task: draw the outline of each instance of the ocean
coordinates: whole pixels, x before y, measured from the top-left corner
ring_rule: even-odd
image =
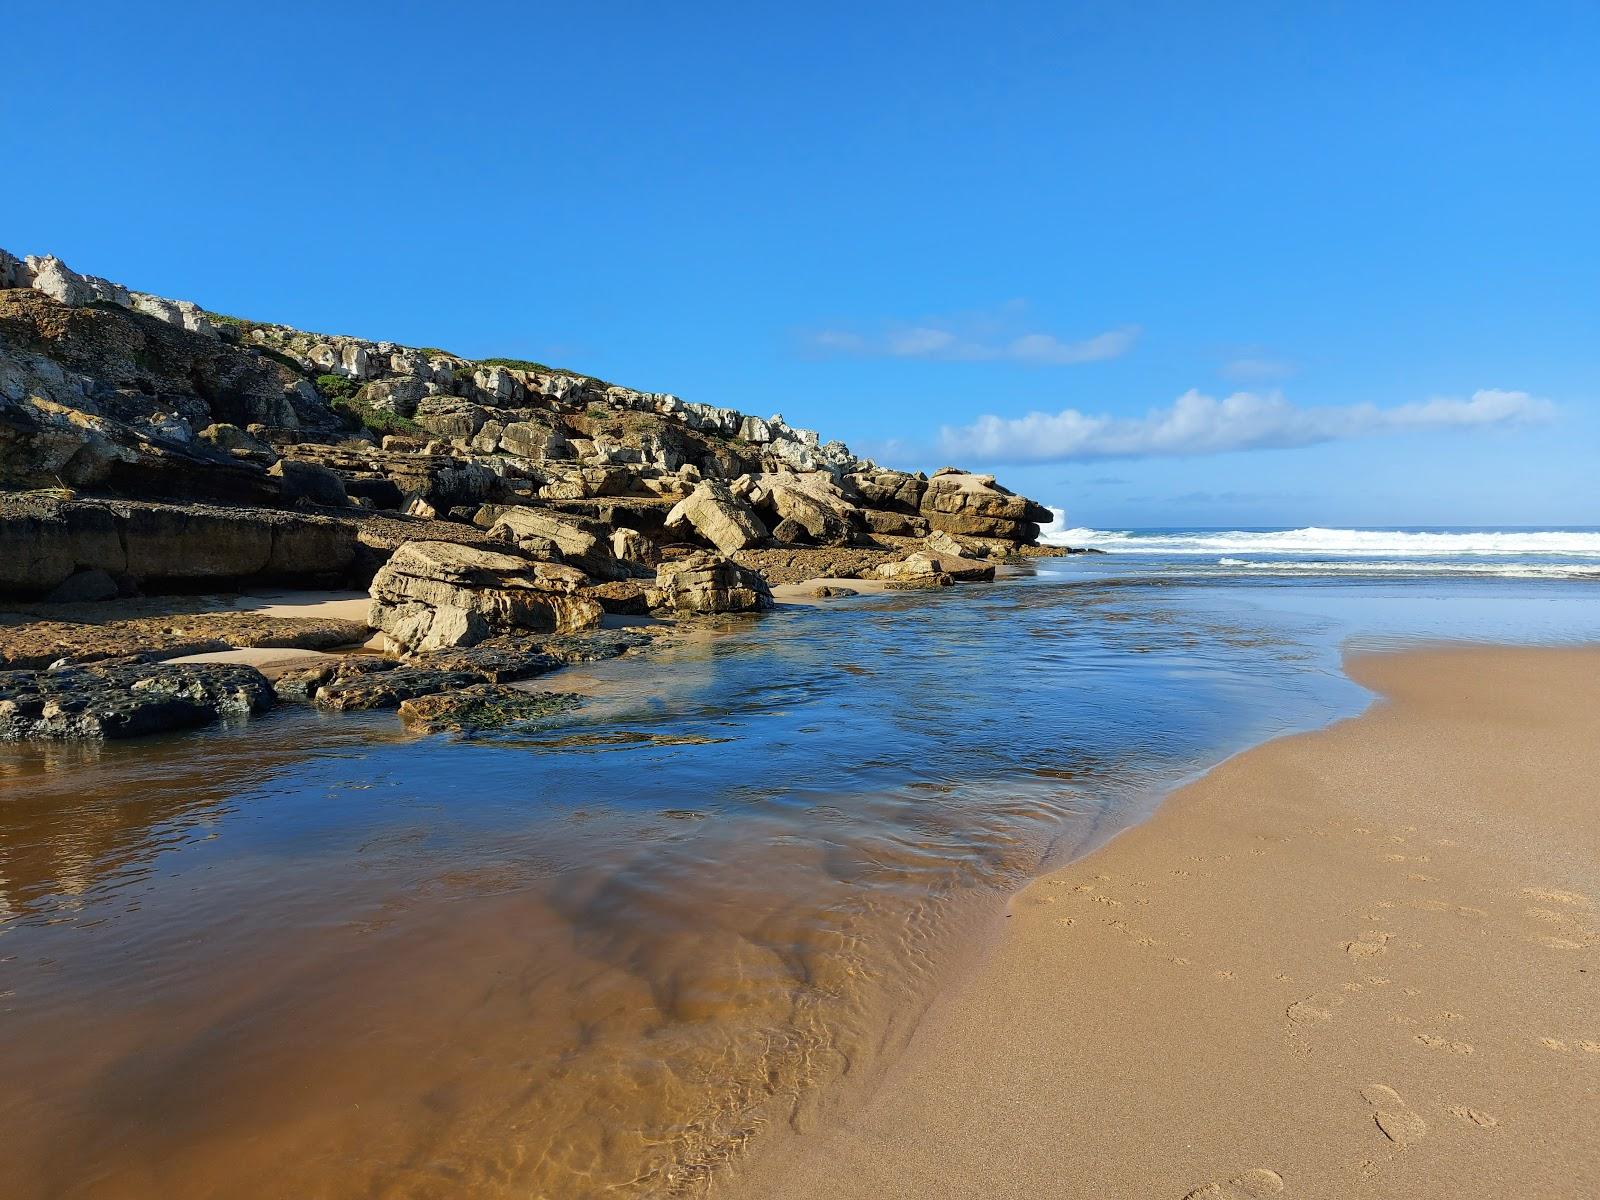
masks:
[[[1385,528],[1265,528],[1247,529],[1159,528],[1128,530],[1068,528],[1059,509],[1057,519],[1041,536],[1049,544],[1087,548],[1117,555],[1120,562],[1161,570],[1186,572],[1199,577],[1402,578],[1485,576],[1510,579],[1600,579],[1600,527],[1552,528],[1475,528],[1410,526]]]
[[[1373,699],[1339,671],[1344,652],[1446,640],[1559,643],[1600,637],[1600,530],[1098,530],[1051,528],[1049,540],[1108,552],[1043,560],[993,585],[858,597],[730,620],[650,657],[618,660],[540,681],[586,695],[585,707],[532,729],[471,737],[406,735],[390,714],[333,715],[286,708],[253,721],[136,743],[6,750],[0,766],[0,1115],[10,1134],[0,1194],[182,1198],[271,1187],[292,1194],[626,1195],[695,1190],[777,1121],[804,1126],[890,1061],[928,1004],[1002,923],[1006,898],[1048,865],[1087,852],[1149,813],[1172,788],[1256,742],[1357,714]]]

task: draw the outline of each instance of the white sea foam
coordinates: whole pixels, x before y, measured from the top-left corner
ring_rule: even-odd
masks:
[[[1237,559],[1245,555],[1325,555],[1337,558],[1373,558],[1488,557],[1590,559],[1600,562],[1600,532],[1585,531],[1533,530],[1421,532],[1310,527],[1290,530],[1123,531],[1065,527],[1060,517],[1045,530],[1042,538],[1052,544],[1158,556],[1201,555]]]
[[[1491,576],[1505,578],[1600,579],[1600,564],[1584,564],[1572,562],[1470,561],[1417,558],[1403,561],[1389,561],[1369,559],[1305,561],[1267,560],[1253,562],[1235,559],[1223,559],[1218,562],[1219,573],[1292,576],[1303,575]]]

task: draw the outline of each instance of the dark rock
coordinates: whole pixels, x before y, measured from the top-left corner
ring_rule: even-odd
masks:
[[[235,664],[128,663],[111,666],[70,667],[58,670],[0,672],[0,740],[111,739],[133,737],[199,726],[223,717],[254,715],[271,707],[276,697],[264,676],[252,667]]]
[[[402,665],[399,660],[372,655],[350,655],[331,662],[319,662],[307,666],[291,668],[278,674],[273,681],[274,690],[280,700],[307,703],[314,700],[319,689],[336,679],[352,679],[369,673],[398,669]]]
[[[60,583],[45,596],[45,600],[52,603],[67,603],[90,602],[112,599],[118,595],[120,590],[117,582],[106,570],[99,568],[89,568],[77,572]]]
[[[451,671],[401,666],[390,670],[367,672],[354,675],[339,675],[316,690],[314,701],[317,707],[345,711],[398,708],[403,701],[488,681],[483,674],[471,671]]]
[[[584,589],[583,594],[597,601],[606,613],[621,615],[646,615],[649,611],[648,585],[639,580],[622,580],[591,586]]]
[[[546,652],[541,638],[505,636],[490,639],[471,647],[438,649],[417,655],[414,660],[417,666],[437,670],[472,672],[493,683],[506,683],[534,677],[556,670],[565,665],[564,661]]]
[[[323,507],[347,507],[349,500],[345,485],[339,475],[328,468],[312,463],[283,457],[269,469],[268,474],[281,479],[282,498],[286,503],[295,504],[303,501]]]
[[[599,629],[591,631],[547,638],[543,641],[543,650],[568,665],[596,662],[618,657],[631,650],[649,644],[652,640],[651,636],[636,629]]]
[[[364,477],[348,478],[344,478],[344,487],[348,496],[353,499],[370,501],[375,508],[389,510],[398,510],[404,502],[404,496],[400,489],[391,479],[384,477]]]
[[[450,731],[472,732],[519,725],[578,707],[583,702],[579,696],[563,693],[534,693],[492,683],[485,683],[458,690],[407,700],[400,705],[399,716],[408,727],[427,732]]]
[[[506,683],[541,675],[565,666],[614,658],[651,641],[650,636],[635,630],[598,629],[589,632],[566,635],[508,635],[492,638],[469,648],[446,648],[419,654],[412,660],[416,666],[430,669],[477,672],[491,682]]]
[[[356,526],[351,521],[265,509],[187,506],[151,502],[70,500],[39,493],[0,495],[0,595],[44,595],[82,569],[100,569],[114,576],[126,576],[142,586],[149,582],[271,580],[285,582],[344,582],[357,560]]]
[[[773,542],[783,545],[806,545],[812,542],[812,536],[806,528],[793,518],[784,518],[775,525],[771,534]]]

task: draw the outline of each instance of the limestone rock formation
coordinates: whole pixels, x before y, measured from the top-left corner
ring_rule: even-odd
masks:
[[[633,573],[612,551],[606,528],[580,518],[544,510],[517,506],[504,510],[490,527],[490,537],[515,545],[530,557],[568,563],[599,579],[627,578]]]
[[[522,630],[567,633],[596,626],[602,613],[598,603],[577,593],[587,578],[576,568],[449,542],[419,541],[402,545],[373,579],[368,622],[406,651],[415,652],[450,646],[472,646],[496,634]]]
[[[729,559],[711,553],[697,553],[687,558],[662,564],[658,570],[652,605],[655,609],[684,614],[698,614],[755,611],[771,607],[773,602],[769,587],[761,576]]]
[[[858,509],[827,471],[798,472],[781,470],[746,475],[735,481],[731,490],[774,521],[774,537],[783,542],[799,540],[819,544],[841,543],[850,540],[859,521]],[[793,534],[779,537],[777,527],[786,523]]]
[[[120,501],[69,500],[50,495],[0,495],[0,593],[41,596],[84,569],[97,569],[147,587],[205,579],[217,584],[245,579],[322,584],[344,580],[355,567],[359,549],[354,525],[325,517],[270,510]]]
[[[962,472],[954,468],[943,468],[930,478],[920,503],[920,511],[933,528],[950,534],[1001,539],[1017,543],[1031,543],[1038,539],[1040,523],[1050,521],[1053,515],[1049,509],[997,485],[994,476]]]
[[[923,552],[916,552],[901,560],[880,565],[877,569],[878,576],[886,580],[902,582],[940,577],[945,577],[953,581],[985,581],[994,579],[995,567],[991,564],[952,555]]]
[[[675,506],[665,518],[665,528],[676,529],[688,525],[726,556],[762,544],[768,536],[768,530],[753,510],[732,492],[726,484],[714,480],[701,483],[690,495]]]
[[[929,477],[881,467],[776,415],[759,417],[516,360],[472,361],[446,352],[225,317],[79,273],[51,257],[20,259],[0,251],[0,484],[12,492],[0,497],[0,594],[86,596],[171,586],[266,581],[365,584],[409,541],[456,543],[545,564],[516,568],[537,586],[485,577],[484,588],[551,611],[537,622],[580,624],[598,603],[633,612],[649,599],[641,582],[685,540],[704,544],[759,571],[799,572],[804,552],[845,550],[858,573],[919,547],[948,560],[1001,557],[1034,540],[1049,511],[982,476],[947,468]],[[413,620],[388,614],[404,645],[451,644],[514,627],[509,599],[429,605],[414,596],[397,598]],[[397,568],[384,587],[412,576]]]

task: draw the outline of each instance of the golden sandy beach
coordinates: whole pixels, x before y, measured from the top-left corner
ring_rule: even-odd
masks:
[[[832,1125],[773,1136],[726,1194],[746,1198],[1248,1197],[1581,1198],[1600,1192],[1600,649],[1455,648],[1352,658],[1349,672],[1387,700],[1329,730],[1283,739],[1237,757],[1171,798],[1151,821],[1025,890],[1015,901],[1001,943],[970,980],[934,1007],[901,1059]]]

